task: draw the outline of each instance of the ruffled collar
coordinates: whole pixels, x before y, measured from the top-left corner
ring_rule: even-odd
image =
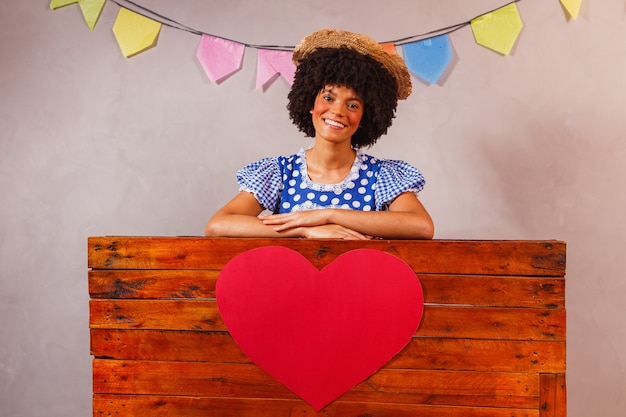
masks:
[[[326,184],[314,182],[309,178],[306,160],[306,150],[302,148],[297,154],[297,157],[295,162],[299,167],[301,173],[302,181],[306,186],[308,188],[320,191],[333,191],[336,193],[340,193],[347,189],[353,188],[355,184],[354,183],[359,177],[359,171],[365,155],[358,148],[356,151],[355,159],[352,165],[349,173],[342,182],[334,184]]]

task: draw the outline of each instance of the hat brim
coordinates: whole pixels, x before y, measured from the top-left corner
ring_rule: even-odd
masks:
[[[395,54],[391,54],[384,50],[380,44],[371,38],[365,35],[336,29],[322,29],[311,34],[304,38],[296,47],[293,54],[293,61],[296,66],[310,54],[321,48],[335,48],[346,47],[355,51],[361,54],[369,56],[378,62],[393,76],[396,81],[397,87],[397,98],[403,100],[411,94],[412,86],[409,72],[403,59],[399,56]]]

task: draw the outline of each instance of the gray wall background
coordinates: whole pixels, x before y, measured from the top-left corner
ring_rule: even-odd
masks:
[[[164,26],[157,47],[130,59],[123,58],[111,31],[118,7],[109,1],[94,32],[89,31],[76,4],[51,12],[48,1],[3,1],[0,5],[0,290],[0,416],[85,416],[91,413],[91,359],[89,352],[86,244],[89,235],[201,235],[208,216],[236,193],[235,169],[262,156],[291,153],[308,144],[290,123],[285,108],[288,85],[280,78],[265,91],[255,90],[256,50],[247,49],[242,70],[218,86],[210,83],[194,57],[199,37]],[[525,26],[512,56],[503,57],[476,44],[468,27],[450,35],[457,57],[440,85],[428,86],[414,76],[414,94],[398,107],[398,116],[388,135],[369,152],[382,157],[404,159],[423,169],[428,184],[421,197],[436,222],[436,239],[558,239],[568,241],[567,291],[569,416],[621,416],[626,408],[626,284],[624,278],[626,180],[626,5],[623,0],[584,1],[579,20],[569,22],[557,0],[523,0],[518,4]],[[294,45],[309,32],[326,26],[368,33],[381,42],[421,33],[463,21],[504,4],[501,0],[358,1],[326,4],[280,0],[226,1],[139,1],[143,4],[199,30],[249,43]]]

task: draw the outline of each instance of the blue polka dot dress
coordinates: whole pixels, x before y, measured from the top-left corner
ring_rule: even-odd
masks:
[[[264,208],[275,213],[285,213],[306,210],[330,208],[370,211],[379,211],[386,210],[389,204],[400,194],[406,192],[418,192],[423,189],[425,181],[420,171],[404,161],[377,159],[358,150],[350,172],[343,182],[336,184],[323,184],[314,182],[308,177],[305,150],[301,149],[298,153],[290,156],[269,157],[249,164],[237,172],[237,178],[241,191],[251,192]]]

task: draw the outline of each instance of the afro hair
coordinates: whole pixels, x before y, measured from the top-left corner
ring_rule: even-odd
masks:
[[[321,48],[312,53],[298,65],[292,87],[288,95],[288,106],[289,116],[293,123],[308,137],[315,137],[315,131],[310,112],[313,107],[316,96],[326,86],[341,86],[352,88],[364,102],[364,111],[360,126],[351,139],[351,144],[354,149],[372,146],[391,126],[397,106],[397,84],[394,78],[382,65],[372,58],[345,47],[339,48]]]

